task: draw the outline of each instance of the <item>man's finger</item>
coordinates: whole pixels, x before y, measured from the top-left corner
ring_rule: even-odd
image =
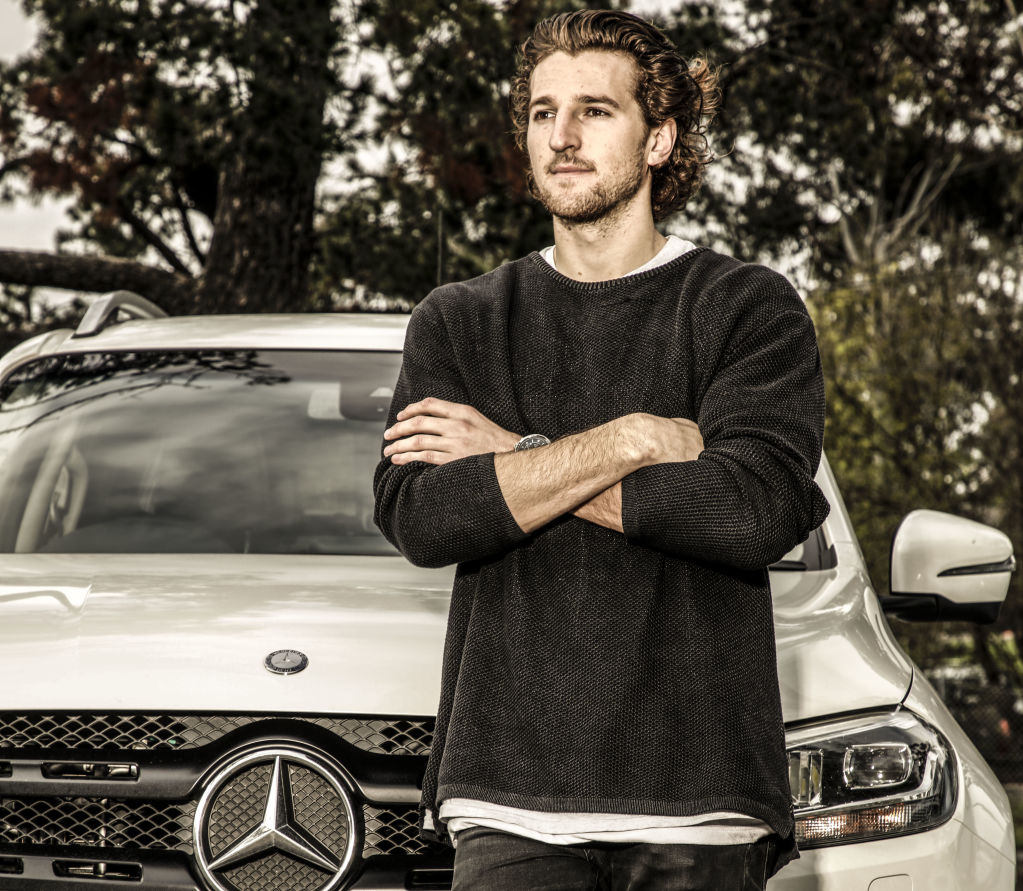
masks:
[[[461,413],[466,407],[462,404],[450,402],[434,397],[428,397],[407,406],[396,414],[397,419],[402,420],[415,415],[428,415],[440,417],[454,417]]]
[[[449,451],[450,449],[445,447],[446,441],[443,437],[425,434],[416,434],[411,436],[405,437],[387,445],[383,451],[383,455],[387,455],[404,452],[430,450],[439,451]]]
[[[390,460],[395,464],[406,464],[415,461],[420,461],[431,464],[438,465],[447,463],[453,459],[453,456],[447,453],[430,450],[425,451],[405,452],[399,452],[392,455]]]
[[[443,434],[449,431],[452,423],[450,419],[436,417],[432,415],[416,415],[397,422],[384,432],[384,439],[395,439],[419,433],[426,433]]]

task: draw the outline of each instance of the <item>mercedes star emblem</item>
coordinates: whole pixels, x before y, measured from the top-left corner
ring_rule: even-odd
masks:
[[[324,757],[296,748],[283,746],[255,750],[231,759],[209,779],[194,817],[195,861],[210,891],[243,891],[265,887],[266,874],[271,871],[285,883],[282,887],[303,887],[324,891],[338,888],[352,862],[357,834],[349,787],[340,769],[332,767]]]
[[[287,675],[297,673],[305,669],[308,664],[308,658],[304,653],[291,649],[282,649],[270,653],[264,661],[265,667],[270,671],[277,674]]]

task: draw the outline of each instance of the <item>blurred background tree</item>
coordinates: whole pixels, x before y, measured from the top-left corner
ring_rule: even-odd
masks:
[[[930,0],[816,4],[799,0],[749,0],[744,6],[755,25],[753,41],[727,66],[724,128],[737,148],[721,166],[745,186],[745,202],[719,212],[745,254],[805,256],[799,268],[817,324],[829,390],[829,452],[879,590],[887,590],[889,542],[901,517],[916,506],[951,511],[999,526],[1023,547],[1023,455],[1020,440],[1023,406],[1020,380],[1023,313],[1023,47],[1019,22],[1001,0],[977,0],[951,5]],[[974,653],[993,681],[1007,673],[1016,687],[1023,685],[1023,666],[1005,638],[990,632],[1010,629],[1023,640],[1023,579],[1018,575],[1001,621],[995,629],[944,626],[946,631],[974,636]],[[949,636],[895,622],[904,643],[925,666],[947,655]]]
[[[128,287],[174,310],[277,310],[305,298],[313,249],[314,198],[324,156],[344,143],[344,126],[326,127],[325,107],[329,97],[338,124],[355,115],[359,89],[338,90],[338,73],[344,63],[345,44],[338,39],[344,15],[328,0],[235,0],[224,4],[147,0],[25,0],[23,7],[39,24],[38,40],[24,57],[3,68],[0,92],[0,186],[7,201],[21,194],[71,196],[73,227],[60,235],[60,250],[53,253],[0,250],[0,281],[26,286],[49,286],[89,292]]]
[[[53,255],[0,249],[0,324],[9,342],[53,321],[32,300],[31,287],[52,286],[87,292],[129,287],[178,311],[408,308],[439,283],[470,277],[551,242],[550,220],[526,193],[523,158],[514,149],[506,109],[515,48],[543,15],[584,5],[573,0],[298,0],[79,0],[23,0],[41,27],[34,47],[0,73],[0,199],[43,193],[73,196],[72,224]],[[949,510],[1001,527],[1023,554],[1023,283],[1023,23],[1011,0],[830,0],[663,1],[655,15],[687,56],[703,51],[721,70],[723,110],[713,130],[718,159],[697,199],[666,227],[699,242],[783,269],[795,279],[815,315],[829,387],[828,448],[879,591],[887,590],[889,542],[901,517],[915,506]],[[943,626],[945,633],[894,622],[902,641],[925,666],[969,652],[992,678],[1023,684],[1023,669],[1006,630],[1023,640],[1023,572],[994,627]]]

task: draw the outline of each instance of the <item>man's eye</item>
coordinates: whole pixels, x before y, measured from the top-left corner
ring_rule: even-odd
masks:
[[[590,116],[607,116],[608,112],[602,109],[598,108],[588,108],[585,113]]]
[[[533,112],[533,120],[536,121],[546,120],[553,117],[553,112],[546,110],[538,110]]]

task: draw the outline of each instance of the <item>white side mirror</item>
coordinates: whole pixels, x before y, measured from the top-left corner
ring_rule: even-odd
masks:
[[[894,537],[891,554],[891,597],[881,599],[885,611],[904,619],[918,621],[941,620],[961,620],[986,623],[995,621],[1007,594],[1011,574],[1015,567],[1012,544],[1009,538],[997,529],[955,515],[929,510],[917,510],[905,516]]]

